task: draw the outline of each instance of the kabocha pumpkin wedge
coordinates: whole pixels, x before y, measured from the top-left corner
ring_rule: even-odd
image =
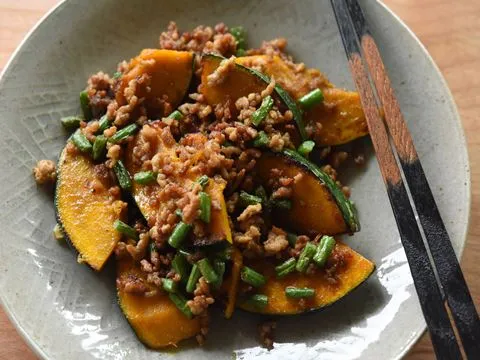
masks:
[[[278,56],[256,55],[236,58],[236,62],[247,67],[254,67],[269,76],[275,78],[279,85],[296,100],[298,100],[315,88],[321,89],[323,94],[323,102],[306,111],[303,116],[305,125],[314,125],[313,139],[321,146],[340,145],[368,134],[368,129],[358,93],[337,88],[318,70],[286,62]]]
[[[55,195],[55,203],[56,217],[64,232],[67,240],[78,252],[82,260],[96,270],[101,270],[114,249],[121,236],[113,227],[115,221],[122,218],[126,205],[121,199],[120,193],[112,194],[109,190],[112,184],[107,170],[104,165],[96,165],[90,157],[77,151],[69,152],[66,147],[62,152],[58,163],[57,180]]]
[[[266,295],[268,299],[266,306],[254,306],[243,299],[238,300],[239,307],[250,312],[272,315],[292,315],[320,309],[333,304],[348,294],[369,278],[375,269],[375,265],[343,243],[337,241],[332,257],[341,258],[341,264],[335,272],[333,278],[325,269],[315,268],[313,272],[306,274],[295,271],[281,278],[276,275],[275,262],[263,259],[246,261],[246,264],[266,277],[266,284],[256,290],[258,294]],[[299,289],[314,289],[314,295],[306,298],[302,301],[286,296],[286,290],[289,286]]]
[[[154,349],[158,349],[176,345],[181,341],[192,337],[196,335],[200,332],[201,324],[198,317],[193,318],[189,318],[176,307],[169,297],[168,293],[163,291],[157,291],[156,294],[148,297],[125,291],[122,285],[128,279],[134,278],[146,285],[150,291],[155,289],[146,282],[146,275],[132,259],[126,258],[116,260],[117,270],[117,292],[119,305],[124,315],[139,339],[143,343],[147,346]]]

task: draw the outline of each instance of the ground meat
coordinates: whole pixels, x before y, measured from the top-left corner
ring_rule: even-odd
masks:
[[[247,51],[247,55],[279,55],[285,58],[285,49],[287,45],[287,40],[284,38],[278,38],[272,40],[263,42],[261,47],[257,49],[251,49]]]
[[[110,79],[109,75],[103,72],[99,72],[89,77],[87,84],[87,91],[89,98],[90,107],[92,111],[92,115],[97,118],[106,112],[108,107],[112,101],[114,96],[111,86],[113,83],[112,79]]]
[[[364,165],[365,163],[365,158],[364,154],[359,154],[355,156],[354,159],[355,164],[359,165],[360,166]]]
[[[209,286],[203,277],[201,277],[198,282],[196,288],[194,292],[194,296],[193,300],[187,301],[187,304],[194,315],[198,315],[202,314],[207,311],[208,306],[214,303],[215,299],[211,296]]]
[[[242,222],[247,220],[254,216],[260,214],[262,211],[262,205],[260,204],[256,204],[254,205],[250,205],[237,217],[237,221]]]
[[[226,77],[229,71],[233,69],[235,66],[235,56],[232,56],[228,59],[223,60],[213,73],[209,74],[207,78],[207,82],[209,86],[214,86],[218,85],[222,83]]]
[[[333,168],[338,169],[343,162],[347,160],[348,156],[348,153],[344,151],[337,151],[333,153],[332,153],[329,158],[329,162]]]
[[[199,334],[196,335],[196,339],[198,343],[198,344],[202,346],[205,342],[209,329],[209,316],[207,312],[205,312],[199,316],[200,326],[201,326]]]
[[[290,256],[297,257],[298,257],[307,243],[308,241],[309,243],[310,239],[309,237],[304,235],[299,235],[301,236],[297,236],[297,237],[294,248],[289,250]]]
[[[139,235],[139,239],[135,246],[130,244],[125,247],[128,252],[132,257],[134,259],[138,261],[144,258],[145,257],[149,242],[150,242],[150,237],[148,233],[143,233]]]
[[[117,279],[117,288],[122,289],[126,292],[139,295],[143,295],[148,289],[148,288],[144,282],[144,280],[132,274],[128,275],[128,276]]]
[[[276,322],[274,321],[267,321],[259,325],[258,329],[260,341],[263,346],[269,350],[273,349],[274,340],[273,342],[274,329],[276,328]]]
[[[108,158],[112,160],[113,164],[114,164],[117,162],[121,155],[121,149],[120,145],[116,144],[115,144],[113,145],[112,145],[108,148],[107,157]]]
[[[261,231],[259,226],[255,225],[250,225],[245,232],[234,232],[233,237],[233,241],[235,245],[237,245],[244,250],[243,255],[250,258],[259,256],[263,255],[263,248],[260,243]]]
[[[265,254],[268,256],[280,254],[284,250],[289,246],[286,236],[286,232],[281,229],[277,227],[273,226],[270,232],[269,232],[267,240],[264,243]]]
[[[37,184],[41,185],[54,183],[56,180],[56,166],[54,161],[48,160],[39,160],[33,170],[34,177]]]

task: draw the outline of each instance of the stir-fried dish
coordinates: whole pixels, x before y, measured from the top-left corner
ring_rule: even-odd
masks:
[[[86,89],[79,94],[83,115],[61,118],[62,123],[71,133],[56,165],[50,160],[41,160],[33,172],[38,183],[56,182],[55,206],[58,223],[54,231],[56,237],[67,241],[78,253],[78,261],[100,272],[110,257],[117,265],[116,285],[119,306],[140,340],[150,348],[164,348],[194,336],[201,345],[206,339],[209,325],[209,309],[214,304],[223,309],[226,318],[241,316],[243,311],[269,315],[297,314],[322,308],[335,302],[367,279],[374,269],[373,264],[334,236],[358,232],[360,227],[349,189],[337,180],[337,167],[349,155],[337,148],[368,133],[358,94],[337,88],[319,71],[295,62],[285,51],[285,38],[264,42],[260,49],[247,49],[245,31],[240,27],[228,28],[222,23],[214,27],[202,26],[181,34],[173,21],[160,37],[160,48],[143,50],[129,62],[123,61],[111,76],[101,71],[89,77]],[[273,322],[260,326],[261,341],[271,349]]]

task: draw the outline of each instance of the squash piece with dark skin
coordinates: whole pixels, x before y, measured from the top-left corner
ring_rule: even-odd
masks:
[[[301,178],[294,183],[292,187],[293,192],[291,197],[292,205],[291,209],[275,209],[273,218],[276,223],[289,227],[303,234],[321,234],[332,235],[344,233],[351,233],[359,230],[360,226],[353,206],[338,186],[330,177],[314,164],[291,150],[286,150],[281,153],[264,152],[257,162],[256,170],[262,184],[270,191],[271,169],[279,169],[284,176],[293,177],[302,173]]]
[[[57,219],[65,234],[67,241],[80,253],[81,259],[97,271],[101,270],[114,249],[121,236],[114,228],[113,224],[117,219],[121,219],[126,205],[121,199],[120,194],[113,195],[108,191],[110,186],[115,184],[113,179],[110,179],[109,172],[104,165],[95,165],[89,156],[75,152],[71,153],[65,148],[62,152],[58,164],[58,177],[55,195],[55,206]]]
[[[142,343],[151,348],[156,349],[164,348],[170,346],[174,346],[181,341],[192,337],[200,332],[201,325],[198,317],[188,319],[176,306],[169,298],[167,293],[163,291],[158,291],[155,295],[146,297],[142,294],[129,293],[118,287],[124,279],[134,277],[138,279],[142,279],[147,287],[147,291],[152,290],[151,286],[145,282],[145,274],[131,258],[126,258],[122,259],[117,259],[117,292],[120,308],[136,334]]]
[[[260,313],[270,315],[292,315],[320,309],[330,305],[342,298],[365,281],[374,271],[375,265],[343,243],[337,241],[335,248],[325,269],[316,268],[312,273],[300,273],[295,271],[280,279],[276,277],[274,261],[264,259],[247,261],[247,265],[266,277],[266,284],[257,290],[258,294],[268,295],[268,305],[262,309],[253,307],[245,303],[240,303],[239,307],[250,312]],[[311,288],[315,290],[315,295],[310,298],[306,298],[302,300],[289,298],[285,294],[285,289],[288,285],[300,288]],[[329,266],[332,273],[328,272]],[[331,261],[337,261],[336,265]],[[335,270],[330,266],[336,266]]]
[[[194,56],[192,52],[157,49],[144,49],[138,56],[130,60],[127,69],[119,80],[115,93],[115,98],[120,106],[127,104],[127,100],[124,93],[124,89],[128,87],[131,80],[139,79],[144,75],[148,75],[148,79],[146,83],[142,85],[137,85],[137,90],[135,94],[138,98],[144,97],[146,106],[151,119],[155,115],[163,116],[175,109],[180,103],[184,97],[188,89],[193,73],[193,64]],[[163,103],[158,101],[158,99],[164,100],[171,105],[170,111],[166,111]],[[150,89],[147,93],[146,89],[147,84]]]
[[[324,146],[338,145],[346,143],[368,134],[368,128],[358,93],[337,88],[318,70],[306,67],[297,68],[292,64],[287,63],[278,56],[257,55],[237,58],[236,62],[247,67],[252,67],[273,78],[296,100],[300,98],[316,88],[320,88],[324,96],[324,101],[305,112],[303,117],[305,124],[313,125],[314,132],[312,138],[316,141],[317,145]]]
[[[133,154],[135,146],[142,146],[147,138],[149,143],[149,154],[145,157],[150,160],[157,152],[163,152],[165,157],[169,157],[169,162],[174,163],[178,163],[182,161],[178,156],[176,152],[176,148],[177,144],[174,139],[161,133],[168,130],[162,122],[158,121],[144,126],[129,145],[126,155],[125,164],[129,172],[132,176],[136,173],[142,171],[141,164],[136,163]],[[210,222],[206,227],[206,238],[195,238],[195,245],[208,245],[225,240],[231,243],[232,238],[223,191],[225,186],[225,182],[220,182],[210,179],[204,190],[211,197],[211,202],[219,206],[211,206],[211,218]],[[150,224],[154,223],[162,203],[157,200],[161,189],[158,183],[143,185],[133,182],[132,193],[135,200],[141,212]],[[191,170],[195,164],[192,162],[190,168],[182,178],[175,179],[177,183],[182,185],[186,189],[190,188],[198,178],[204,174],[197,171]],[[185,141],[188,141],[191,146],[198,148],[196,156],[200,158],[203,154],[202,150],[202,146],[207,140],[205,136],[199,133],[188,134]]]

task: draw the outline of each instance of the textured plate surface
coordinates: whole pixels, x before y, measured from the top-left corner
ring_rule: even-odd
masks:
[[[56,159],[65,139],[58,118],[78,112],[78,92],[84,87],[88,75],[101,69],[112,73],[120,60],[134,56],[142,47],[156,47],[160,31],[172,20],[176,20],[182,29],[189,29],[198,24],[214,24],[221,21],[231,25],[244,25],[249,32],[249,44],[258,46],[262,40],[282,36],[288,38],[290,52],[310,66],[320,67],[335,84],[349,88],[353,86],[329,1],[293,1],[281,0],[232,2],[228,1],[191,1],[71,0],[63,3],[41,23],[16,53],[0,80],[0,198],[1,227],[0,262],[0,298],[6,310],[37,353],[45,359],[126,359],[169,358],[171,354],[153,353],[138,342],[117,307],[111,266],[101,276],[75,262],[75,256],[68,248],[60,246],[52,239],[51,232],[55,222],[51,196],[37,189],[30,172],[37,160],[44,158]],[[212,320],[210,340],[203,349],[187,346],[174,354],[180,359],[225,359],[235,352],[238,359],[395,359],[401,357],[424,330],[425,326],[406,261],[375,158],[368,149],[366,167],[347,174],[360,215],[363,228],[361,232],[346,240],[352,247],[377,263],[377,271],[366,283],[342,301],[319,313],[279,320],[275,348],[269,352],[259,347],[256,341],[256,326],[260,318],[238,311],[230,322],[218,316]],[[445,82],[425,50],[409,30],[381,4],[373,0],[364,0],[364,6],[446,225],[458,255],[463,247],[468,222],[470,195],[469,169],[464,138],[454,103]]]

